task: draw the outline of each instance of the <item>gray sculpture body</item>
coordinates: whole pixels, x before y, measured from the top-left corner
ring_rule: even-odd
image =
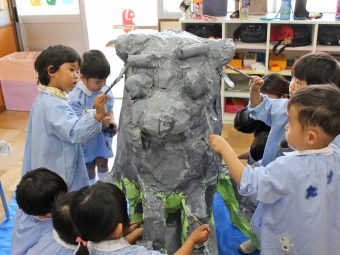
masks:
[[[170,255],[180,246],[181,236],[188,234],[199,224],[196,218],[201,222],[206,223],[210,222],[213,197],[220,167],[218,159],[210,152],[207,138],[209,134],[215,133],[220,134],[222,126],[221,102],[220,97],[221,85],[220,76],[216,70],[229,61],[234,56],[234,44],[230,39],[212,40],[200,38],[188,33],[170,30],[150,35],[132,34],[124,35],[115,40],[117,55],[128,65],[126,76],[123,102],[120,117],[120,128],[118,135],[117,153],[113,169],[114,180],[121,183],[122,189],[129,193],[128,185],[133,185],[141,192],[144,223],[144,240],[151,241],[155,249],[167,249]],[[196,249],[197,254],[217,254],[216,241],[213,228],[213,234],[207,243]],[[179,207],[180,212],[174,213],[173,208],[169,212],[166,200],[173,195],[182,201]],[[138,213],[138,198],[127,194],[134,213]],[[173,222],[177,222],[177,227],[171,229]]]

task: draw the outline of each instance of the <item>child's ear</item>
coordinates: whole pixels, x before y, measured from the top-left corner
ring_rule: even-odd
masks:
[[[317,130],[313,129],[309,129],[307,133],[307,141],[308,145],[314,145],[318,143],[319,139],[319,132],[318,134]]]
[[[122,236],[123,232],[123,227],[122,223],[119,223],[116,228],[114,232],[113,231],[113,235],[114,239],[118,239]]]
[[[54,74],[54,70],[53,65],[49,65],[47,69],[48,75],[50,76]]]
[[[79,76],[82,81],[84,82],[86,79],[86,77],[84,75],[80,74],[80,76]]]
[[[288,94],[284,94],[281,98],[285,98],[288,99],[289,97],[289,95]]]

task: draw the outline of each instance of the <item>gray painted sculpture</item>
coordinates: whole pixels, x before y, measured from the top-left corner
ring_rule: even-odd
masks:
[[[207,139],[208,135],[214,133],[220,134],[222,126],[221,102],[220,98],[221,82],[218,70],[234,56],[234,45],[231,39],[212,40],[200,38],[186,32],[169,30],[151,35],[131,34],[124,35],[115,40],[116,54],[127,64],[123,103],[120,116],[117,152],[113,169],[113,178],[125,192],[130,202],[132,219],[137,219],[138,213],[142,213],[144,221],[144,243],[152,244],[154,249],[167,250],[170,255],[181,245],[181,237],[185,238],[191,231],[201,223],[211,223],[213,195],[221,166],[220,162],[210,151]],[[214,226],[211,224],[212,234],[208,242],[196,248],[195,254],[217,254]]]

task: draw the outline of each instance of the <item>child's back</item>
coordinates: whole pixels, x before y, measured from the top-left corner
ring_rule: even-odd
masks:
[[[70,211],[70,206],[73,198],[76,192],[71,192],[69,193],[60,195],[56,198],[54,206],[52,210],[52,214],[53,230],[40,238],[37,244],[27,251],[27,255],[45,254],[66,255],[72,255],[78,249],[76,239],[78,235],[75,229],[71,220]]]
[[[59,194],[67,193],[67,186],[63,179],[53,172],[46,169],[39,169],[33,170],[24,175],[17,187],[16,194],[17,203],[19,207],[16,212],[14,223],[12,241],[12,246],[11,255],[21,255],[26,254],[27,251],[36,244],[41,237],[52,231],[52,221],[50,215],[55,197]]]

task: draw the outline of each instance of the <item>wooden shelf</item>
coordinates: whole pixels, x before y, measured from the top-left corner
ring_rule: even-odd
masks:
[[[231,98],[249,98],[249,89],[248,91],[242,90],[237,91],[233,90],[225,90],[224,93],[224,97]]]

